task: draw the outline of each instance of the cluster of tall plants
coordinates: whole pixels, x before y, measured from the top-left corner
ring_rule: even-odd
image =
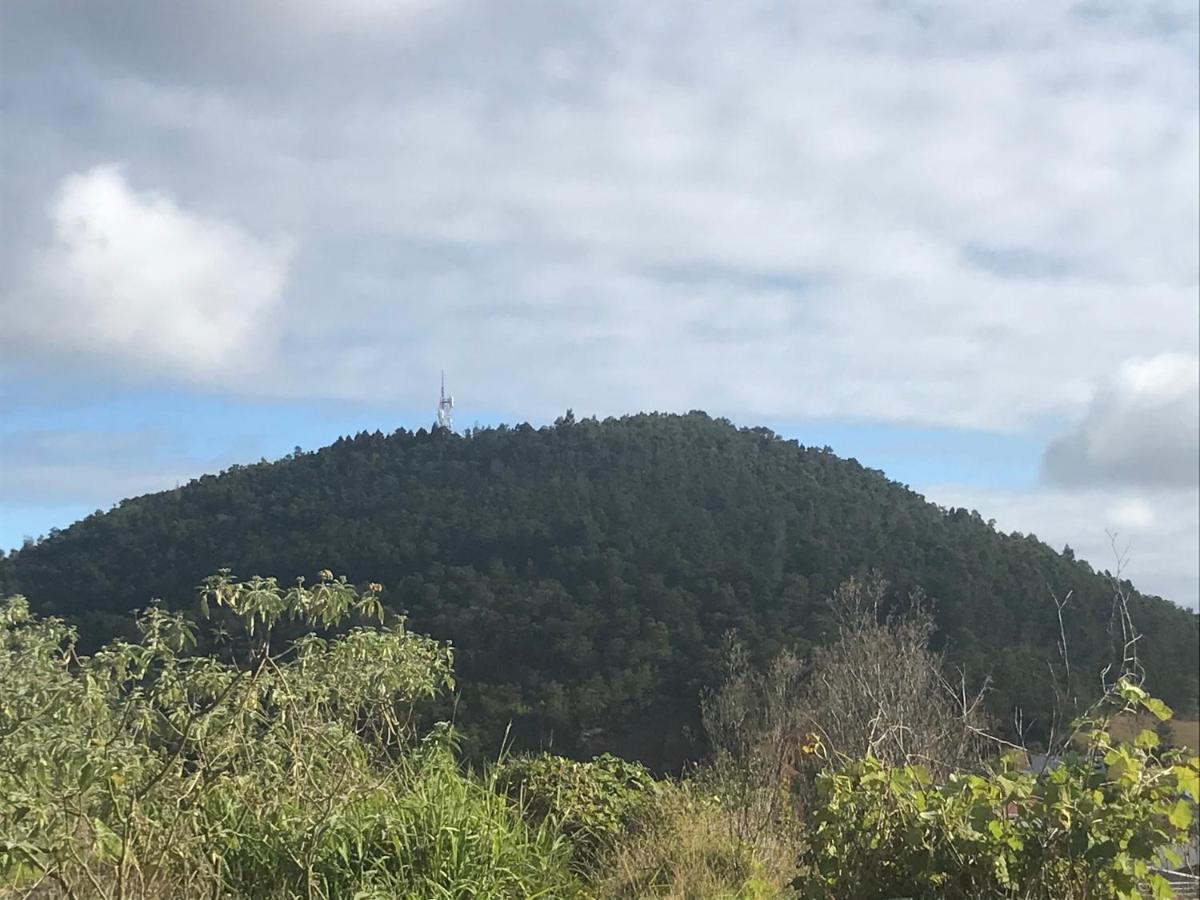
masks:
[[[565,843],[554,829],[531,827],[495,791],[458,773],[447,728],[418,729],[418,705],[453,685],[451,649],[405,630],[402,618],[385,621],[377,584],[361,591],[323,571],[316,585],[283,587],[271,579],[235,580],[226,572],[204,582],[200,602],[215,623],[211,655],[188,654],[195,627],[181,616],[150,607],[138,619],[139,640],[113,642],[88,658],[75,655],[75,632],[59,620],[34,617],[20,596],[0,604],[0,885],[82,898],[219,896],[328,898],[332,897],[561,896],[573,890]],[[309,632],[280,643],[277,632],[288,627]]]
[[[1130,744],[1110,738],[1111,722],[1116,715],[1145,708],[1165,721],[1170,710],[1131,681],[1122,680],[1100,706],[1078,721],[1075,746],[1054,765],[1035,772],[1015,750],[979,771],[955,772],[936,782],[923,764],[889,765],[871,755],[825,768],[816,778],[817,798],[812,807],[800,885],[806,898],[955,897],[1037,898],[1044,900],[1102,897],[1172,897],[1169,883],[1156,868],[1181,862],[1173,849],[1189,842],[1200,775],[1200,760],[1173,749],[1159,752],[1156,732],[1146,729]],[[811,752],[825,753],[818,740]]]
[[[930,649],[931,622],[920,597],[903,613],[882,613],[886,584],[873,578],[847,581],[832,598],[839,629],[837,640],[803,662],[785,652],[763,671],[755,671],[734,643],[726,683],[703,699],[705,721],[715,757],[710,770],[753,840],[782,834],[798,819],[803,823],[793,890],[803,898],[1008,898],[1024,900],[1069,900],[1173,896],[1162,871],[1181,862],[1175,851],[1195,839],[1195,806],[1200,793],[1200,759],[1161,744],[1157,731],[1147,727],[1131,742],[1113,738],[1113,722],[1142,715],[1165,724],[1173,711],[1143,689],[1135,655],[1136,630],[1128,625],[1124,670],[1042,755],[989,735],[978,692],[971,695],[960,672],[957,683],[945,677],[943,658]]]
[[[918,604],[903,617],[880,613],[881,581],[849,581],[836,596],[838,640],[806,659],[785,653],[760,672],[736,642],[730,644],[724,685],[701,698],[712,758],[683,781],[657,780],[641,765],[605,755],[586,763],[544,754],[508,758],[478,774],[463,768],[451,725],[429,721],[428,702],[455,686],[451,648],[410,631],[380,604],[381,585],[359,589],[324,570],[312,586],[218,573],[199,588],[200,625],[154,606],[140,613],[137,639],[114,641],[88,657],[77,653],[74,630],[60,620],[35,616],[21,596],[0,602],[0,895],[113,900],[175,898],[576,898],[580,900],[832,898],[1069,898],[1170,896],[1159,869],[1193,831],[1200,760],[1160,746],[1152,728],[1126,743],[1111,737],[1112,720],[1138,713],[1166,722],[1172,712],[1126,671],[1065,735],[1058,764],[1035,770],[1016,751],[997,753],[973,698],[941,676],[942,661],[928,646],[931,625]]]

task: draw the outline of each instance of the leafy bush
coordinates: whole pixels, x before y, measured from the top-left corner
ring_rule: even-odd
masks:
[[[323,571],[316,586],[283,588],[269,578],[237,582],[226,572],[205,581],[200,598],[219,627],[207,636],[212,655],[189,655],[195,626],[154,606],[140,614],[137,639],[114,641],[89,657],[76,654],[74,630],[57,619],[35,617],[22,597],[0,602],[0,890],[47,898],[342,898],[611,900],[808,897],[1053,898],[1168,896],[1166,884],[1151,870],[1161,849],[1186,840],[1200,788],[1200,760],[1161,748],[1152,728],[1125,743],[1110,736],[1112,719],[1138,712],[1166,721],[1172,712],[1128,678],[1077,724],[1074,750],[1054,769],[1035,775],[1008,757],[993,769],[935,777],[920,766],[829,752],[819,740],[796,746],[787,698],[798,677],[794,660],[765,682],[745,676],[710,706],[729,729],[717,764],[680,783],[656,782],[642,766],[605,755],[584,763],[547,755],[507,759],[482,780],[462,773],[451,726],[418,727],[422,705],[453,685],[451,649],[406,631],[403,620],[383,621],[378,584],[361,591]],[[823,763],[805,820],[800,818],[788,788],[794,751]],[[737,765],[757,754],[774,763],[739,774]]]
[[[558,756],[544,755],[511,758],[496,768],[493,775],[496,788],[516,801],[526,816],[536,823],[551,822],[570,838],[575,848],[577,864],[584,869],[590,868],[624,836],[643,824],[659,786],[643,765],[606,754],[587,762],[578,762]]]
[[[1008,756],[998,770],[984,775],[956,773],[936,785],[922,766],[888,767],[872,756],[817,776],[820,802],[813,812],[803,878],[798,881],[803,896],[817,898],[884,898],[900,896],[963,898],[986,897],[1038,898],[1042,900],[1094,897],[1134,898],[1145,887],[1155,898],[1172,896],[1164,879],[1153,871],[1160,849],[1187,842],[1200,778],[1200,759],[1185,759],[1177,751],[1155,752],[1158,740],[1154,732],[1146,729],[1132,744],[1114,742],[1107,731],[1113,713],[1140,706],[1165,720],[1171,711],[1130,681],[1122,681],[1114,694],[1122,709],[1101,711],[1078,722],[1078,750],[1041,776],[1016,766],[1016,755]]]
[[[205,581],[200,597],[213,613],[222,610],[231,630],[217,644],[224,658],[183,655],[193,633],[184,619],[151,607],[139,618],[140,641],[112,643],[89,658],[74,654],[74,632],[57,620],[36,618],[21,597],[0,602],[0,886],[33,888],[41,883],[68,898],[189,897],[227,895],[246,897],[571,897],[576,891],[565,840],[548,828],[530,828],[503,799],[457,772],[445,727],[421,737],[414,726],[416,706],[452,685],[450,649],[404,630],[402,619],[325,638],[310,633],[272,649],[272,634],[281,623],[324,628],[380,614],[377,584],[362,593],[325,571],[315,587],[282,588],[271,578],[237,582],[226,573]]]

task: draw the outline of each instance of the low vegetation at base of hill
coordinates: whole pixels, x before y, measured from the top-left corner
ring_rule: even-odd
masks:
[[[1019,707],[1030,738],[1047,739],[1063,675],[1058,646],[1065,638],[1076,676],[1063,686],[1085,706],[1098,697],[1098,671],[1121,663],[1122,639],[1115,626],[1114,577],[1030,535],[1000,533],[974,510],[941,508],[857,461],[700,414],[639,415],[601,421],[564,416],[553,426],[358,434],[323,449],[204,476],[175,490],[133,498],[0,559],[0,595],[25,594],[40,615],[62,616],[78,626],[81,652],[90,652],[116,636],[136,637],[129,613],[160,597],[164,607],[193,615],[193,586],[222,567],[286,579],[324,565],[363,585],[374,579],[388,586],[381,600],[419,631],[453,643],[462,686],[453,715],[466,755],[479,764],[506,738],[515,750],[546,749],[581,760],[608,751],[676,776],[705,749],[687,737],[699,734],[698,695],[720,677],[723,635],[735,629],[757,668],[788,650],[804,655],[836,638],[827,599],[844,579],[878,569],[893,587],[883,606],[902,607],[918,586],[926,590],[935,639],[975,687],[990,678],[985,704],[1003,731]],[[1139,631],[1147,687],[1188,717],[1198,703],[1197,616],[1165,600],[1140,594],[1121,584]],[[1053,594],[1067,606],[1063,634]]]
[[[139,614],[137,636],[80,656],[70,625],[34,614],[21,596],[0,602],[0,892],[11,896],[84,898],[414,898],[612,898],[1039,898],[1170,896],[1157,868],[1192,831],[1200,761],[1160,746],[1152,728],[1126,743],[1109,736],[1112,718],[1140,712],[1166,722],[1171,712],[1128,671],[1072,723],[1059,764],[1036,773],[997,749],[973,700],[939,703],[924,719],[913,718],[913,690],[927,690],[943,660],[928,648],[928,619],[865,615],[876,588],[852,581],[839,592],[838,638],[806,663],[784,653],[768,669],[755,669],[735,640],[726,647],[725,678],[701,702],[713,758],[681,780],[656,779],[641,765],[605,755],[586,763],[544,754],[505,756],[481,770],[463,766],[451,725],[428,718],[437,696],[456,689],[451,648],[410,631],[379,604],[379,584],[361,591],[325,570],[313,587],[218,575],[205,581],[198,600],[206,615],[203,654],[193,652],[196,625],[179,614],[152,607]],[[863,662],[888,659],[891,672]]]

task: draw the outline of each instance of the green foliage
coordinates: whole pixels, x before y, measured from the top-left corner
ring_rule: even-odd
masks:
[[[806,873],[798,882],[802,896],[874,898],[905,896],[958,898],[1005,897],[1056,900],[1060,898],[1170,896],[1165,880],[1154,872],[1160,849],[1185,844],[1190,837],[1200,759],[1186,759],[1176,751],[1156,753],[1157,737],[1148,730],[1132,743],[1113,742],[1108,733],[1112,716],[1135,706],[1169,717],[1166,706],[1129,681],[1121,682],[1114,697],[1125,706],[1098,710],[1077,723],[1077,750],[1040,776],[1019,766],[1013,753],[997,769],[984,774],[956,773],[936,785],[922,766],[889,767],[870,757],[821,773],[804,861]]]
[[[0,603],[0,886],[22,887],[49,881],[63,896],[108,898],[230,895],[246,897],[568,897],[576,890],[567,866],[570,846],[551,828],[531,828],[500,796],[458,774],[445,726],[421,735],[414,725],[417,707],[452,685],[450,649],[406,631],[402,620],[349,630],[331,639],[310,634],[271,646],[275,630],[283,625],[336,626],[357,617],[381,616],[377,584],[361,593],[325,571],[315,587],[282,588],[271,578],[236,582],[227,572],[206,580],[199,594],[211,611],[225,610],[224,658],[181,655],[194,638],[188,621],[153,606],[140,615],[138,641],[115,641],[88,658],[75,655],[73,630],[58,620],[37,618],[20,596]]]
[[[310,880],[317,897],[394,897],[431,898],[480,896],[506,898],[574,896],[578,888],[566,865],[571,846],[552,827],[528,828],[501,798],[460,774],[449,755],[407,769],[403,788],[392,781],[369,797],[336,803],[314,811],[322,814],[316,823],[303,808],[275,809],[269,817],[241,810],[241,826],[223,842],[211,845],[211,852],[220,858],[226,887],[236,897],[304,895]]]
[[[617,845],[618,841],[643,825],[660,786],[642,765],[605,754],[588,762],[579,762],[557,756],[543,755],[510,758],[496,768],[493,777],[497,790],[515,800],[527,818],[538,824],[548,821],[570,838],[574,846],[578,864],[585,870],[591,868]]]
[[[119,616],[157,596],[173,609],[188,609],[193,584],[221,566],[285,577],[321,560],[360,585],[375,577],[390,587],[382,601],[407,613],[414,628],[461,646],[457,669],[464,686],[455,717],[474,759],[490,758],[509,727],[517,750],[549,746],[578,759],[609,751],[678,773],[690,750],[683,732],[698,725],[697,695],[718,680],[720,638],[735,628],[758,665],[788,647],[801,656],[836,637],[826,600],[847,576],[877,567],[900,598],[920,584],[933,599],[936,630],[954,662],[993,676],[992,711],[1001,723],[1020,705],[1032,730],[1046,726],[1054,700],[1044,661],[1058,659],[1058,621],[1046,587],[1073,595],[1067,637],[1075,671],[1096,672],[1121,656],[1109,633],[1113,592],[1108,578],[1029,536],[999,534],[973,511],[940,508],[856,462],[696,413],[683,416],[649,415],[599,421],[566,417],[553,428],[497,427],[463,437],[449,433],[359,434],[321,450],[201,478],[179,489],[126,501],[0,561],[0,582],[37,600],[40,613],[67,617],[80,627],[82,653],[119,634],[137,640]],[[1182,710],[1196,706],[1196,616],[1165,602],[1133,595],[1131,612],[1144,636],[1138,647],[1155,693]],[[263,625],[278,612],[260,608]]]
[[[206,655],[187,653],[198,636],[192,622],[152,605],[137,617],[137,639],[113,641],[90,656],[76,654],[74,630],[59,619],[35,616],[21,596],[0,603],[0,891],[61,898],[305,898],[640,900],[647,898],[758,900],[783,897],[1059,898],[1169,896],[1165,882],[1152,870],[1160,852],[1191,834],[1200,786],[1200,760],[1161,747],[1153,728],[1124,743],[1109,737],[1112,717],[1144,713],[1166,722],[1171,709],[1127,678],[1077,723],[1072,754],[1039,776],[1009,757],[983,772],[956,771],[936,781],[924,767],[839,757],[816,776],[816,801],[800,813],[792,803],[774,804],[760,826],[746,831],[748,794],[731,791],[720,766],[682,782],[656,782],[643,766],[606,755],[585,763],[548,755],[507,759],[481,780],[459,769],[455,734],[448,725],[420,726],[422,709],[453,684],[450,648],[385,617],[376,583],[361,591],[323,571],[312,588],[257,577],[241,583],[224,571],[201,584],[200,600],[219,627]],[[783,766],[770,769],[784,793],[788,776]],[[824,760],[820,741],[799,751]]]

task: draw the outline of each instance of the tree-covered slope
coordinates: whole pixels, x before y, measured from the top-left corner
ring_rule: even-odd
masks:
[[[386,602],[409,612],[412,628],[454,641],[465,692],[455,715],[491,750],[511,718],[515,741],[578,754],[609,749],[667,765],[681,759],[699,688],[714,681],[722,635],[734,628],[761,659],[788,645],[804,650],[829,635],[828,595],[846,576],[876,568],[902,596],[919,585],[935,603],[940,641],[972,678],[993,675],[992,708],[1007,720],[1016,705],[1035,726],[1051,701],[1049,664],[1058,660],[1059,627],[1051,592],[1072,596],[1066,611],[1067,643],[1081,692],[1091,690],[1113,652],[1111,580],[1030,537],[1000,534],[974,512],[943,509],[854,461],[695,413],[686,416],[642,415],[603,421],[565,419],[546,429],[496,427],[461,436],[440,432],[361,434],[321,450],[204,477],[182,488],[129,500],[20,551],[0,563],[0,588],[27,594],[37,609],[77,617],[88,640],[106,637],[119,625],[112,617],[155,598],[186,607],[200,578],[218,569],[284,577],[318,563],[353,580],[384,582]],[[1197,618],[1169,602],[1133,594],[1132,613],[1144,636],[1140,651],[1153,690],[1183,710],[1196,708]]]

